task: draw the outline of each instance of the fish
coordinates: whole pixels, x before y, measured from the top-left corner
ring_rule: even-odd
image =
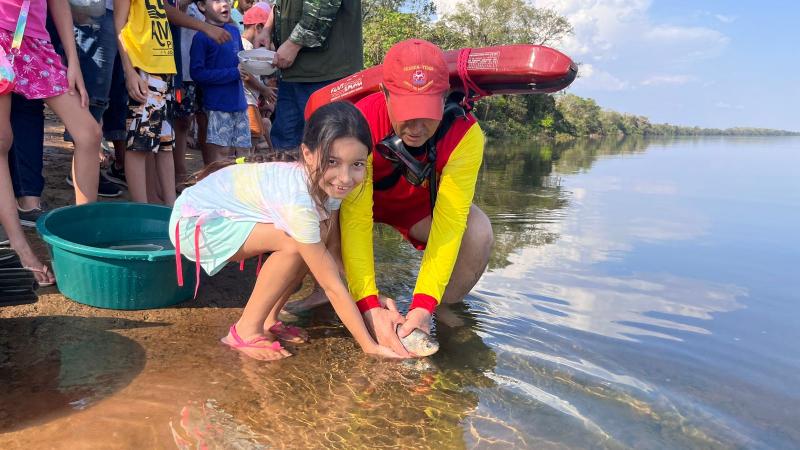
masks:
[[[408,351],[420,357],[425,357],[435,354],[439,349],[439,343],[428,334],[417,328],[416,328],[407,336],[399,340]],[[395,331],[399,333],[401,325],[399,323]]]

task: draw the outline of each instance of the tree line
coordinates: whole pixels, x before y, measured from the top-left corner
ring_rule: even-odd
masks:
[[[568,20],[551,9],[535,7],[524,0],[465,0],[457,4],[452,13],[442,15],[435,21],[436,9],[431,0],[364,0],[362,4],[365,66],[369,67],[380,63],[387,50],[396,42],[413,37],[425,39],[435,43],[445,50],[467,47],[477,47],[521,43],[551,45],[574,32]],[[718,129],[651,123],[647,117],[604,110],[593,99],[580,97],[573,94],[560,93],[552,95],[495,95],[476,102],[474,113],[488,136],[527,138],[537,136],[568,138],[582,136],[657,135],[661,136],[738,135],[800,135],[800,133],[758,128],[740,128]]]

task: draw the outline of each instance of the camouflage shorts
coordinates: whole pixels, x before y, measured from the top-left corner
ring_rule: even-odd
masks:
[[[171,151],[174,140],[174,134],[171,123],[174,104],[171,92],[171,75],[150,74],[140,71],[140,75],[148,81],[149,91],[146,101],[142,104],[130,98],[127,121],[128,138],[127,143],[127,149],[132,151],[147,152]]]

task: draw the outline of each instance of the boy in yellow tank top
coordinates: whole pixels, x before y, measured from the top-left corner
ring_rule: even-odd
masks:
[[[148,198],[147,179],[145,170],[148,154],[153,153],[155,157],[160,201],[171,207],[176,198],[173,157],[171,153],[174,137],[170,114],[172,107],[172,77],[176,72],[174,48],[169,23],[203,32],[219,43],[232,39],[222,28],[210,26],[187,15],[163,0],[114,0],[114,22],[118,35],[120,56],[124,71],[129,97],[129,106],[127,127],[128,137],[125,155],[125,166],[129,192],[133,201],[145,203],[156,199]]]

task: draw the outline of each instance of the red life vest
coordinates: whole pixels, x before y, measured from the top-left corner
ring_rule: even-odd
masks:
[[[391,225],[406,235],[409,228],[430,214],[431,208],[428,182],[418,186],[414,186],[401,176],[394,185],[384,190],[373,190],[373,207],[374,221]],[[383,93],[377,92],[357,102],[356,106],[366,118],[372,134],[373,146],[393,132],[385,100]],[[451,155],[469,129],[477,121],[470,113],[464,117],[455,119],[446,134],[437,142],[436,149],[437,154],[435,168],[437,175],[440,176]],[[394,166],[377,152],[373,152],[373,184],[394,174]],[[426,154],[418,155],[419,161],[425,161]]]

